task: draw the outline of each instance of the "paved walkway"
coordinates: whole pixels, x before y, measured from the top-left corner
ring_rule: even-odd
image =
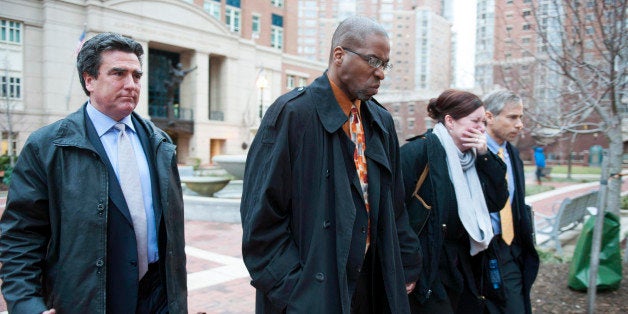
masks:
[[[254,299],[255,291],[249,283],[250,279],[241,258],[241,242],[242,230],[240,224],[193,220],[188,220],[185,227],[189,297],[188,304],[190,313],[239,314],[254,313]],[[548,185],[557,185],[557,189],[527,198],[527,202],[538,212],[549,213],[553,203],[570,196],[577,195],[596,188],[598,182],[586,184],[570,185],[549,182]],[[563,239],[565,255],[571,254],[579,231],[573,231],[572,235]],[[0,314],[7,309],[4,302],[0,299]],[[622,218],[622,226],[628,226],[628,216]],[[623,191],[628,191],[628,180],[624,180]],[[4,201],[0,198],[0,207]]]

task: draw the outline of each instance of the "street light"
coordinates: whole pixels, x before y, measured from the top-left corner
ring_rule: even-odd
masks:
[[[263,113],[263,104],[264,88],[266,88],[268,84],[267,80],[263,74],[260,74],[260,75],[257,81],[257,86],[260,90],[260,97],[259,116],[260,120],[262,119]]]

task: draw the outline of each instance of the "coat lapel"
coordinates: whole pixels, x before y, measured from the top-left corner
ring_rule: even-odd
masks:
[[[155,218],[156,226],[160,226],[162,215],[162,209],[160,205],[161,203],[159,200],[159,182],[156,171],[156,167],[155,162],[156,158],[155,153],[151,146],[149,134],[142,123],[138,122],[138,120],[133,114],[132,120],[144,151],[148,162],[151,181],[151,185],[153,202],[153,206]]]

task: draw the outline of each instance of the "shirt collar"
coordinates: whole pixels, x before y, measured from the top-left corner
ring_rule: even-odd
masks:
[[[119,121],[116,121],[110,117],[101,112],[94,107],[88,99],[86,111],[96,130],[99,137],[100,137],[109,131],[115,124],[119,123],[123,123],[129,128],[135,132],[134,126],[132,122],[131,115],[126,116],[126,117]]]
[[[334,83],[332,79],[328,77],[333,93],[343,112],[348,116],[350,111],[353,104],[353,103],[345,93]],[[359,113],[360,113],[360,107],[361,101],[357,99],[356,104],[357,108]]]
[[[488,132],[486,132],[487,145],[489,150],[495,154],[497,154],[498,150],[502,147],[504,154],[504,156],[508,156],[508,153],[506,147],[507,142],[505,141],[500,145],[490,136]]]

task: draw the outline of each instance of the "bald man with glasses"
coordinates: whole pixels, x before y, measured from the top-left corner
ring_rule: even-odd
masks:
[[[413,289],[420,270],[419,240],[409,226],[405,203],[398,144],[392,116],[372,98],[379,90],[380,84],[391,67],[389,38],[382,26],[367,18],[353,17],[342,22],[333,35],[328,70],[308,86],[296,89],[278,98],[266,113],[252,145],[247,159],[241,208],[243,231],[243,257],[257,292],[256,313],[409,313],[407,294]]]

